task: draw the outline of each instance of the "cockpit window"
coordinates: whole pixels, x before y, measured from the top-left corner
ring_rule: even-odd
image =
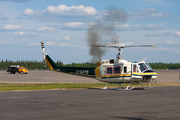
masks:
[[[148,67],[151,71],[152,69],[148,63],[145,63]]]
[[[148,69],[151,69],[151,68],[149,68],[150,67],[149,65],[148,66],[145,63],[140,63],[138,64],[141,71],[143,72],[144,71]],[[149,66],[149,67],[148,66]]]

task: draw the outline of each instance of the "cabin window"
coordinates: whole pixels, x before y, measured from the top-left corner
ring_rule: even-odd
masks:
[[[112,67],[108,67],[107,70],[107,74],[112,74]]]
[[[113,64],[114,63],[114,59],[112,59],[111,61],[110,59],[110,64]]]
[[[125,66],[124,69],[124,73],[127,73],[127,66]]]
[[[114,69],[114,74],[120,74],[121,72],[121,67],[119,66],[115,66]]]
[[[136,65],[133,65],[133,72],[136,72]]]
[[[136,64],[134,64],[133,67],[133,72],[139,72],[139,70]]]

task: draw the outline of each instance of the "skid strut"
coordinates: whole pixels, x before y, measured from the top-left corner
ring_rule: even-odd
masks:
[[[123,87],[120,83],[121,87],[122,88],[107,88],[107,86],[111,83],[109,83],[103,88],[99,88],[102,90],[130,90],[134,89],[134,87],[130,88],[128,87],[134,82],[132,82],[125,88],[123,88]]]
[[[130,82],[126,88],[125,88],[121,85],[123,84],[118,84],[122,87],[120,88],[121,87],[115,88],[107,88],[107,86],[111,83],[109,83],[103,88],[99,88],[102,90],[130,90],[137,89],[141,89],[145,90],[146,89],[150,89],[152,87],[149,83],[149,82],[146,83],[150,86],[148,87],[144,87],[142,83],[140,81],[139,83],[142,87],[143,88],[129,87],[132,83],[133,83],[135,82],[131,82],[131,84]]]
[[[142,83],[140,82],[139,82],[142,86],[144,89],[150,89],[152,87],[149,83],[149,82],[146,83],[150,86],[148,87],[144,87]]]
[[[103,88],[100,89],[107,89],[107,87],[109,84],[109,83]]]

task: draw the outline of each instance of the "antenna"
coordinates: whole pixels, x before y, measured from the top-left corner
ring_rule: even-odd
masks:
[[[45,42],[41,41],[41,45],[43,58],[43,64],[44,70],[46,68],[46,64],[45,57],[46,54],[44,53],[45,49],[44,47],[44,43]]]

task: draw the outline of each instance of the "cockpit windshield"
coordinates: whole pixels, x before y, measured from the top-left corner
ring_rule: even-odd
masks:
[[[151,71],[152,69],[148,63],[145,63],[148,67]]]
[[[152,70],[152,69],[149,65],[148,63],[140,63],[138,64],[140,69],[142,72],[148,69],[148,70]]]

